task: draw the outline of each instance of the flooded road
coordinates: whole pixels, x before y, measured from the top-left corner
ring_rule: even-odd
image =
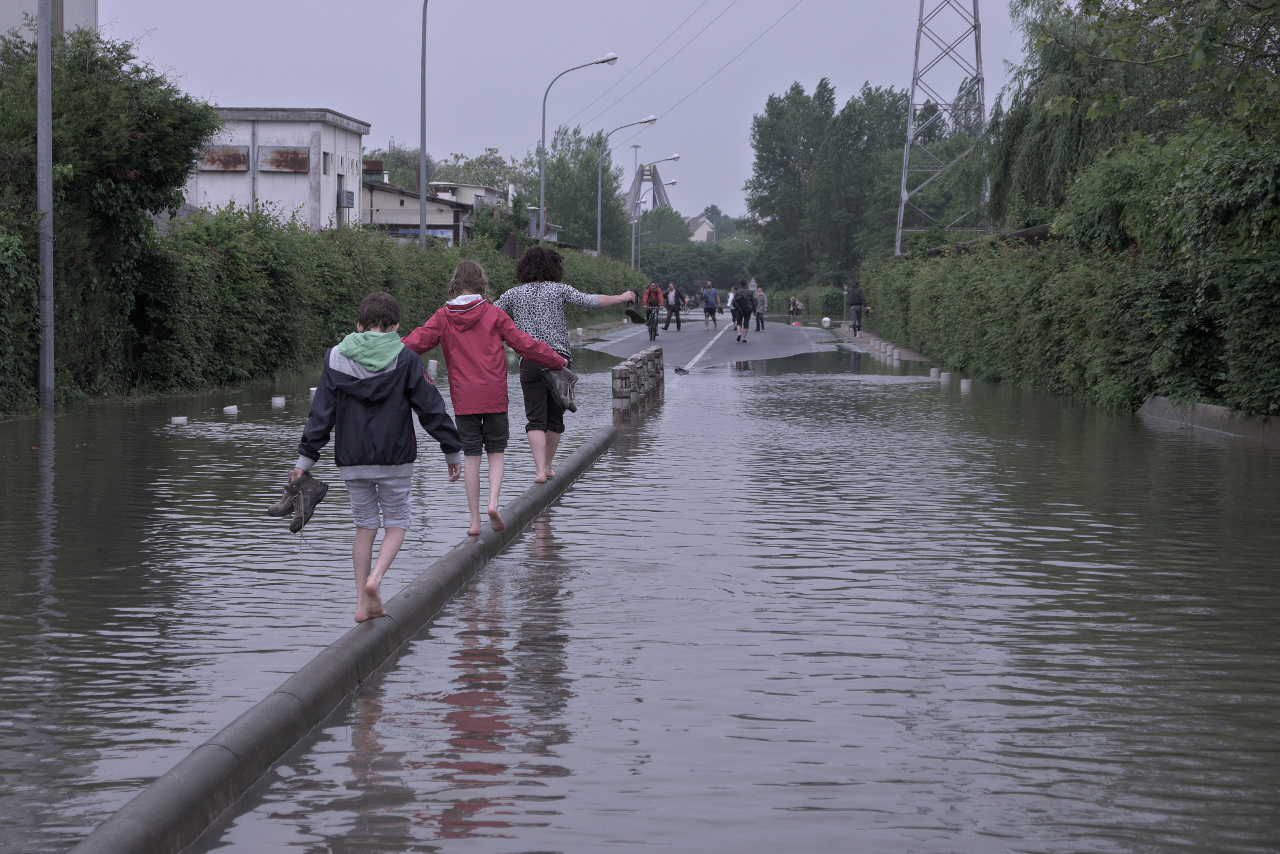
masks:
[[[975,383],[973,393],[830,347],[769,362],[701,362],[687,377],[668,374],[666,400],[509,549],[489,565],[356,701],[292,754],[198,850],[423,852],[668,851],[1276,851],[1280,837],[1279,449],[1120,416],[1005,387]],[[38,421],[0,424],[6,486],[3,646],[1,849],[61,850],[267,692],[349,626],[352,597],[344,494],[330,495],[304,548],[261,514],[307,408],[291,398],[289,410],[249,407],[228,424],[214,398],[192,403],[190,428],[167,427],[170,403],[99,410],[56,420],[53,490],[43,487]],[[447,485],[429,450],[414,480],[420,523],[387,585],[457,543],[467,523],[459,485]],[[608,420],[608,357],[582,350],[583,400],[565,447]],[[506,497],[532,475],[523,447],[515,447]]]

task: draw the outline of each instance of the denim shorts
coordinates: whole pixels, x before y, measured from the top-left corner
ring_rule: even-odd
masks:
[[[455,415],[455,421],[462,443],[465,456],[480,456],[483,451],[489,453],[503,453],[506,449],[510,434],[508,412]]]
[[[346,480],[355,525],[360,528],[375,530],[381,527],[396,527],[408,530],[411,526],[411,491],[412,476],[400,477]]]

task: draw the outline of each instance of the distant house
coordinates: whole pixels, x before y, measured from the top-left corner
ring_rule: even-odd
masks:
[[[51,29],[54,34],[79,28],[98,29],[98,4],[97,0],[51,0]],[[26,38],[29,32],[23,29],[25,25],[24,16],[29,14],[33,19],[38,15],[38,0],[3,0],[0,4],[0,35],[16,28]]]
[[[713,222],[703,215],[683,218],[690,232],[690,241],[697,243],[713,243],[715,239],[715,226]]]
[[[355,210],[362,171],[362,140],[371,127],[366,123],[328,109],[217,108],[226,128],[216,136],[183,190],[187,203],[198,208],[217,208],[233,204],[255,210],[264,206],[285,217],[296,214],[313,231],[360,222]]]
[[[365,161],[364,180],[361,185],[359,205],[361,222],[376,227],[388,236],[403,240],[417,240],[420,232],[420,198],[417,192],[402,189],[388,183],[380,161]],[[445,239],[455,246],[473,237],[474,207],[449,196],[427,195],[426,230],[427,235]]]
[[[434,181],[429,183],[431,194],[439,197],[446,198],[469,205],[475,209],[487,206],[507,207],[507,198],[501,189],[484,185],[450,182]]]

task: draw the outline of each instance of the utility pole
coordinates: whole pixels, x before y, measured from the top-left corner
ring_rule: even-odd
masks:
[[[972,14],[960,0],[931,0],[932,11],[926,14],[926,0],[920,0],[915,52],[895,241],[895,255],[902,255],[902,234],[925,231],[939,224],[937,219],[927,211],[922,192],[977,148],[985,128],[984,78],[982,69],[979,0],[972,0]],[[976,127],[965,127],[966,131],[974,135],[974,144],[950,161],[945,161],[929,150],[930,128],[940,131],[949,119],[955,128],[965,116],[960,111],[975,103],[976,98]],[[991,231],[985,212],[989,194],[989,180],[984,173],[980,187],[975,188],[975,204],[946,226],[946,230]],[[937,68],[940,64],[952,72],[958,67],[964,78],[953,99],[947,100],[939,91],[948,88]],[[922,65],[922,46],[927,40],[928,44]]]
[[[426,129],[427,124],[426,111],[427,87],[427,14],[428,0],[423,0],[422,21],[420,112],[420,142],[418,191],[419,195],[419,244],[422,249],[426,247],[426,216],[427,202],[426,198],[427,176]]]
[[[52,412],[54,408],[54,349],[53,208],[52,108],[51,85],[51,38],[52,16],[51,0],[38,0],[37,15],[37,205],[40,222],[38,241],[38,259],[40,270],[39,299],[39,322],[41,334],[38,358],[38,401],[41,411]]]

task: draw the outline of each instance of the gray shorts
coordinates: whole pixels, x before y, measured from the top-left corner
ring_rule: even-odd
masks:
[[[455,415],[455,423],[461,439],[465,456],[481,456],[483,451],[491,454],[505,452],[509,438],[509,419],[506,411],[496,413]]]
[[[408,530],[411,526],[412,501],[410,492],[412,481],[411,477],[400,477],[346,480],[355,525],[360,528],[375,530],[381,527],[396,527]]]

